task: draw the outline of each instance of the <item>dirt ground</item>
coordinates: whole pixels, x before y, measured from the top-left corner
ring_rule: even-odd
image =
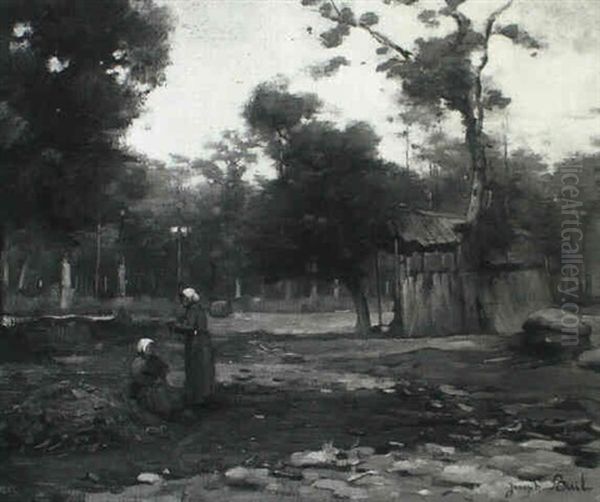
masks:
[[[212,321],[211,329],[218,358],[219,393],[215,403],[197,415],[187,413],[168,423],[144,415],[126,435],[79,444],[37,438],[29,445],[5,443],[0,464],[0,498],[7,500],[324,500],[339,498],[378,500],[491,500],[510,497],[546,497],[535,500],[595,500],[600,494],[600,477],[596,473],[600,433],[600,374],[578,367],[572,354],[525,354],[513,348],[511,337],[469,335],[438,338],[391,340],[381,334],[367,340],[356,338],[351,331],[353,316],[349,313],[330,314],[253,314]],[[0,369],[0,404],[8,413],[39,389],[59,383],[70,388],[103,389],[124,400],[128,369],[139,336],[155,337],[161,353],[170,366],[169,382],[177,389],[183,381],[183,342],[158,323],[127,327],[113,325],[84,331],[81,337],[38,343],[42,334],[23,334],[19,340],[3,337]],[[339,449],[336,457],[299,466],[290,461],[292,453],[306,451],[323,452],[323,444]],[[584,473],[591,490],[561,492],[551,485],[556,474],[578,478]],[[223,473],[238,465],[267,480],[232,483]],[[143,472],[162,474],[161,491],[150,486],[141,491],[135,480]],[[365,447],[360,463],[352,465],[341,462],[355,448]]]

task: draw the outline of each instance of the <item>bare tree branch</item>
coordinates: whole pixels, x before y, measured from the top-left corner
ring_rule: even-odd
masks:
[[[333,8],[336,12],[338,16],[339,19],[341,19],[341,13],[334,0],[330,0],[330,2]]]
[[[501,14],[511,6],[514,0],[509,0],[508,2],[499,8],[490,15],[487,20],[485,29],[484,34],[484,53],[482,59],[478,68],[478,73],[480,74],[487,64],[489,59],[488,50],[489,41],[491,37],[492,33],[493,26],[497,18]]]
[[[471,21],[462,13],[456,10],[451,12],[450,16],[456,21],[458,30],[457,36],[455,42],[455,46],[460,45],[465,39],[469,29],[471,25]]]
[[[487,19],[484,34],[483,54],[480,62],[476,69],[475,94],[475,100],[477,104],[477,109],[478,129],[482,129],[484,114],[482,98],[482,88],[481,75],[489,60],[489,41],[491,37],[494,23],[499,16],[512,5],[513,0],[509,0],[507,2],[492,13]]]
[[[387,36],[364,23],[346,20],[344,19],[340,10],[334,0],[329,0],[329,2],[332,6],[336,14],[335,16],[328,16],[331,20],[350,27],[357,27],[364,30],[379,43],[391,49],[401,55],[404,60],[410,60],[412,53],[394,42]]]
[[[381,44],[388,47],[397,52],[406,60],[410,60],[413,53],[405,49],[395,43],[385,35],[373,29],[369,26],[363,24],[359,24],[359,26],[366,31],[376,40]]]

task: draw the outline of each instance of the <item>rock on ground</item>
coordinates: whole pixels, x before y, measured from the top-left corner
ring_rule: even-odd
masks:
[[[561,333],[565,333],[567,336],[572,333],[579,336],[585,337],[589,337],[591,333],[591,326],[585,322],[579,317],[576,323],[571,319],[575,319],[572,314],[566,313],[562,310],[557,308],[546,308],[531,313],[523,324],[523,330],[527,333],[539,333],[544,332]]]
[[[578,360],[578,364],[583,367],[588,367],[593,368],[600,369],[600,349],[596,349],[592,350],[586,351],[579,356]]]
[[[550,477],[557,473],[562,472],[573,465],[574,461],[571,457],[550,451],[544,450],[535,450],[509,455],[500,455],[493,457],[487,462],[487,466],[496,469],[503,471],[507,474],[516,476],[523,479],[535,480]]]
[[[137,480],[139,483],[146,484],[151,484],[149,485],[157,484],[163,482],[163,478],[159,475],[154,473],[144,472],[145,473],[141,473],[137,476]]]
[[[225,472],[225,479],[227,484],[231,486],[254,488],[263,487],[268,485],[274,481],[274,479],[270,477],[268,469],[262,468],[247,468],[239,466],[230,469]]]
[[[364,489],[350,486],[347,482],[334,479],[319,479],[312,484],[313,487],[324,490],[329,490],[333,492],[335,496],[342,498],[348,498],[354,500],[368,499],[368,492]]]

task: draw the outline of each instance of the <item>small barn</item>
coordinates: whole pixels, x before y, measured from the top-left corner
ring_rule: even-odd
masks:
[[[407,210],[399,213],[389,224],[393,242],[386,253],[380,258],[383,280],[391,280],[400,300],[397,305],[398,322],[393,328],[404,336],[424,336],[487,331],[502,332],[517,332],[528,313],[551,303],[548,277],[544,268],[536,264],[519,268],[503,267],[487,270],[478,270],[463,252],[464,230],[465,219],[460,216],[452,214],[418,210]],[[511,261],[509,252],[505,260]]]

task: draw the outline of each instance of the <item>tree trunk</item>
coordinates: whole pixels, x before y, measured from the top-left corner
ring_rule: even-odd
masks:
[[[293,283],[291,279],[288,279],[284,280],[284,290],[285,300],[291,300],[293,296]]]
[[[377,298],[378,320],[378,325],[380,330],[383,324],[382,311],[381,285],[380,270],[380,259],[379,252],[376,253],[375,262],[376,285],[377,293]]]
[[[337,279],[334,280],[333,289],[333,298],[336,300],[338,300],[340,296],[340,293],[339,280]]]
[[[118,293],[119,297],[126,297],[126,267],[125,260],[126,259],[122,258],[119,264],[117,273],[118,279]]]
[[[4,237],[0,250],[1,258],[0,260],[1,264],[1,278],[3,295],[7,295],[9,290],[10,282],[10,270],[8,256],[8,238]]]
[[[355,328],[355,332],[360,335],[366,337],[369,333],[371,329],[371,323],[368,303],[361,284],[360,280],[356,279],[346,281],[346,285],[352,297],[357,317]]]
[[[24,290],[25,289],[27,273],[29,268],[30,257],[28,256],[27,256],[24,261],[21,267],[18,280],[18,291],[20,292]]]
[[[72,301],[73,292],[72,285],[71,270],[71,266],[69,261],[67,257],[65,256],[62,261],[61,266],[61,277],[60,300],[60,308],[64,310],[70,308]]]
[[[217,264],[213,261],[211,260],[209,264],[210,270],[209,284],[209,288],[208,288],[211,296],[214,296],[218,285],[217,284]]]
[[[471,159],[471,167],[472,175],[471,190],[466,218],[467,224],[472,225],[477,223],[484,208],[484,201],[486,185],[487,163],[484,146],[482,142],[481,134],[478,129],[475,119],[471,119],[467,124],[466,131],[466,141]]]
[[[309,299],[311,303],[316,303],[318,300],[318,287],[317,282],[315,279],[311,279]]]
[[[241,282],[240,278],[236,278],[235,281],[235,298],[238,299],[242,297],[242,289]]]
[[[99,297],[100,289],[100,275],[101,253],[101,233],[102,229],[100,221],[98,222],[96,230],[96,256],[95,263],[94,286],[94,295],[97,299]]]
[[[266,290],[265,279],[263,278],[261,279],[260,288],[260,295],[261,299],[264,299],[266,295]]]
[[[393,299],[394,316],[390,326],[390,331],[397,336],[403,335],[404,331],[403,308],[402,300],[403,290],[402,282],[400,274],[399,240],[397,236],[394,240],[394,276]]]
[[[0,285],[0,315],[4,313],[7,292],[7,288],[5,286],[5,282],[3,279]],[[0,226],[0,251],[2,254],[2,261],[4,264],[4,257],[6,256],[5,249],[6,242],[5,241],[5,233],[4,229]]]

